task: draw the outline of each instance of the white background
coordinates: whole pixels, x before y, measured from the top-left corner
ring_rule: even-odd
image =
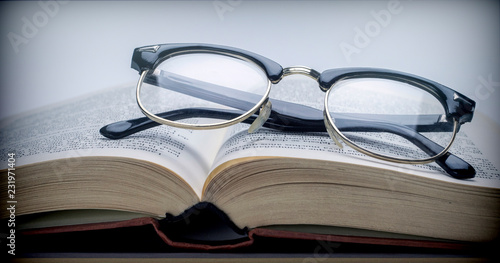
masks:
[[[139,74],[130,68],[131,55],[135,47],[159,43],[190,42],[212,43],[239,47],[265,56],[278,62],[284,66],[305,65],[320,71],[340,67],[380,67],[413,73],[442,83],[476,100],[478,109],[500,124],[500,12],[499,1],[343,1],[251,1],[222,0],[218,1],[114,1],[108,2],[90,1],[86,2],[24,1],[0,3],[1,71],[1,118],[49,104],[106,88],[136,81]],[[349,54],[341,48],[349,45],[358,53]]]

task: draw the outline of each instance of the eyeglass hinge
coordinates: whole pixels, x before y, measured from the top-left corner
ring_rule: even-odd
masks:
[[[154,45],[152,46],[148,46],[139,48],[139,51],[142,52],[150,52],[154,53],[157,52],[160,47],[159,45]]]
[[[272,106],[271,101],[267,100],[261,107],[260,111],[258,116],[251,125],[248,130],[248,133],[252,133],[255,132],[262,127],[265,122],[266,122],[270,115],[272,110]]]

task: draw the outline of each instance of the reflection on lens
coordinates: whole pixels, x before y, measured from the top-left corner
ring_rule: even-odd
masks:
[[[327,107],[335,125],[342,134],[355,145],[367,151],[388,157],[400,159],[421,160],[436,156],[451,142],[453,135],[453,122],[445,119],[445,109],[439,100],[421,86],[415,86],[410,84],[392,80],[372,78],[356,78],[340,81],[333,86],[327,95]]]
[[[157,114],[165,112],[169,112],[174,114],[160,116],[166,119],[182,123],[197,124],[207,124],[218,123],[233,119],[246,113],[256,106],[266,95],[269,83],[265,72],[254,63],[231,56],[203,53],[192,53],[170,57],[159,64],[146,76],[141,92],[141,101],[145,108],[152,113]],[[223,114],[213,109],[225,109],[229,114]]]

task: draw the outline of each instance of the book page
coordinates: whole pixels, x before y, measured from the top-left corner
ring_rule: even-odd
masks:
[[[248,125],[241,124],[230,131],[216,158],[213,168],[227,161],[247,157],[274,156],[283,157],[306,158],[351,163],[394,170],[440,180],[463,184],[467,184],[487,187],[500,188],[500,173],[498,162],[500,156],[498,149],[494,150],[483,149],[488,147],[493,148],[498,144],[497,140],[500,136],[499,129],[483,128],[487,125],[482,118],[477,118],[471,123],[464,124],[451,148],[450,152],[461,158],[473,166],[477,173],[475,178],[467,180],[459,180],[451,177],[440,167],[435,163],[416,165],[400,164],[379,160],[365,155],[353,149],[346,145],[340,150],[326,132],[322,133],[283,132],[263,128],[252,134],[247,133]],[[283,100],[297,102],[297,97],[304,100],[309,105],[319,109],[323,108],[322,101],[325,93],[304,91],[302,96],[295,96],[301,91],[294,91],[293,86],[297,85],[300,89],[312,89],[301,80],[294,79],[295,83],[287,83],[288,87],[279,93],[277,97]],[[485,138],[484,132],[490,132],[489,139]],[[474,135],[477,131],[482,131],[484,135]],[[307,96],[317,96],[312,99]],[[490,142],[495,139],[495,143]]]
[[[7,168],[8,153],[15,153],[16,166],[57,159],[88,156],[110,156],[134,158],[156,163],[166,167],[183,178],[200,197],[203,185],[223,136],[224,131],[196,131],[173,128],[163,125],[140,132],[118,140],[107,139],[98,132],[102,126],[115,122],[144,116],[140,111],[135,101],[135,89],[133,85],[128,85],[123,87],[109,89],[99,93],[87,96],[2,121],[0,133],[0,169]],[[62,175],[66,172],[67,166],[54,167],[54,173]],[[68,162],[78,162],[78,159],[68,159]]]

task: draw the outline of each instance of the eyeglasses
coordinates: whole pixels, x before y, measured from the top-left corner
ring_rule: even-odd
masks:
[[[239,123],[250,123],[249,132],[253,132],[263,126],[284,131],[317,132],[327,132],[337,146],[343,147],[341,141],[353,149],[372,157],[396,163],[419,164],[435,162],[454,178],[463,179],[475,177],[475,169],[465,161],[448,152],[461,125],[472,120],[475,102],[454,90],[433,81],[417,76],[397,71],[372,68],[353,68],[331,69],[320,73],[313,69],[301,66],[282,68],[278,63],[257,54],[236,48],[205,44],[165,44],[135,48],[131,66],[141,74],[136,89],[137,104],[146,117],[110,124],[99,130],[106,138],[117,139],[162,124],[180,128],[199,130],[223,128]],[[280,82],[285,76],[300,74],[313,78],[325,94],[323,111],[304,105],[269,98],[271,85]]]

